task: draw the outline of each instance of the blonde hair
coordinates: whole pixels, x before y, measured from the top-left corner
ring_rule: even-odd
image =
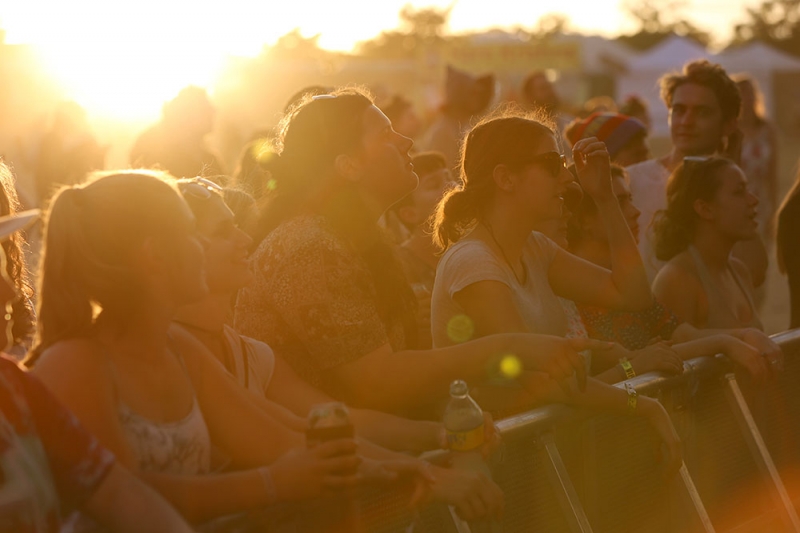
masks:
[[[37,333],[33,350],[25,362],[29,366],[49,347],[62,340],[89,337],[99,314],[108,315],[123,328],[125,319],[141,309],[143,291],[142,283],[133,266],[134,255],[147,238],[156,236],[168,238],[188,223],[183,201],[170,175],[153,171],[129,171],[94,175],[86,184],[61,188],[54,197],[45,219],[44,244],[39,276]]]

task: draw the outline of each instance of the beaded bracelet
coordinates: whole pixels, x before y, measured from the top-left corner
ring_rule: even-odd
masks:
[[[275,484],[271,474],[270,467],[263,467],[257,468],[257,471],[261,477],[267,498],[267,505],[272,505],[276,503],[278,499]]]

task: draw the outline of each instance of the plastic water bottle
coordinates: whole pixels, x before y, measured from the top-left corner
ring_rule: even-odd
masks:
[[[480,449],[485,440],[484,416],[481,408],[469,394],[468,384],[461,380],[451,382],[450,389],[451,398],[444,412],[443,421],[450,449],[454,451],[452,463],[453,468],[482,473],[491,480],[491,471],[481,455]],[[468,524],[469,530],[474,533],[483,532],[497,532],[502,531],[500,524],[486,519]],[[460,520],[451,507],[451,512],[455,520]]]

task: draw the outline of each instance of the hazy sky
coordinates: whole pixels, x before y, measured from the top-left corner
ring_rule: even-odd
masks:
[[[229,52],[249,55],[257,53],[264,44],[297,26],[306,34],[321,33],[323,46],[347,50],[354,42],[371,37],[383,29],[395,27],[398,22],[398,13],[403,4],[447,6],[454,0],[407,1],[403,0],[298,0],[292,1],[260,0],[193,0],[71,0],[3,0],[0,4],[0,25],[6,29],[8,41],[34,43],[53,46],[71,39],[80,39],[89,34],[110,30],[109,37],[145,36],[149,38],[170,40],[190,36],[205,35],[209,45]],[[621,8],[622,0],[533,1],[529,0],[458,0],[452,12],[451,29],[457,31],[495,26],[533,26],[541,15],[554,12],[563,13],[572,20],[576,29],[611,35],[631,28],[631,23]],[[759,4],[758,0],[685,0],[687,18],[722,38],[727,37],[733,24],[742,19],[744,6]]]
[[[320,44],[327,48],[348,50],[358,41],[373,37],[382,30],[396,28],[399,22],[398,13],[407,0],[8,0],[0,0],[0,28],[5,29],[7,42],[32,44],[37,47],[46,66],[67,95],[96,112],[139,116],[157,111],[162,103],[187,84],[212,86],[228,55],[257,56],[263,47],[294,28],[299,28],[304,35],[321,34]],[[580,31],[612,35],[634,29],[622,6],[622,0],[458,0],[451,13],[450,30],[456,32],[494,27],[534,27],[540,16],[559,11],[571,19],[573,28]],[[684,14],[702,28],[712,32],[722,41],[730,35],[732,25],[744,18],[744,6],[757,4],[760,0],[686,0]],[[448,6],[453,0],[413,0],[413,6]]]

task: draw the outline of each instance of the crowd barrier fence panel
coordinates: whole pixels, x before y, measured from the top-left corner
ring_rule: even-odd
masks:
[[[641,375],[629,381],[642,394],[658,398],[668,411],[683,442],[685,463],[679,474],[666,483],[661,475],[659,437],[641,418],[599,414],[554,405],[536,409],[497,422],[504,440],[503,460],[495,468],[494,479],[505,491],[506,508],[502,526],[503,532],[625,533],[800,532],[796,506],[800,506],[800,329],[773,336],[786,354],[785,370],[780,377],[761,389],[750,386],[746,379],[737,380],[731,364],[724,357],[701,358],[686,362],[686,370],[681,376]],[[416,521],[407,508],[408,494],[365,490],[361,500],[361,528],[366,532],[392,533],[467,532],[463,526],[455,523],[444,505],[431,505],[421,511]],[[428,455],[436,460],[444,454],[436,453]]]

